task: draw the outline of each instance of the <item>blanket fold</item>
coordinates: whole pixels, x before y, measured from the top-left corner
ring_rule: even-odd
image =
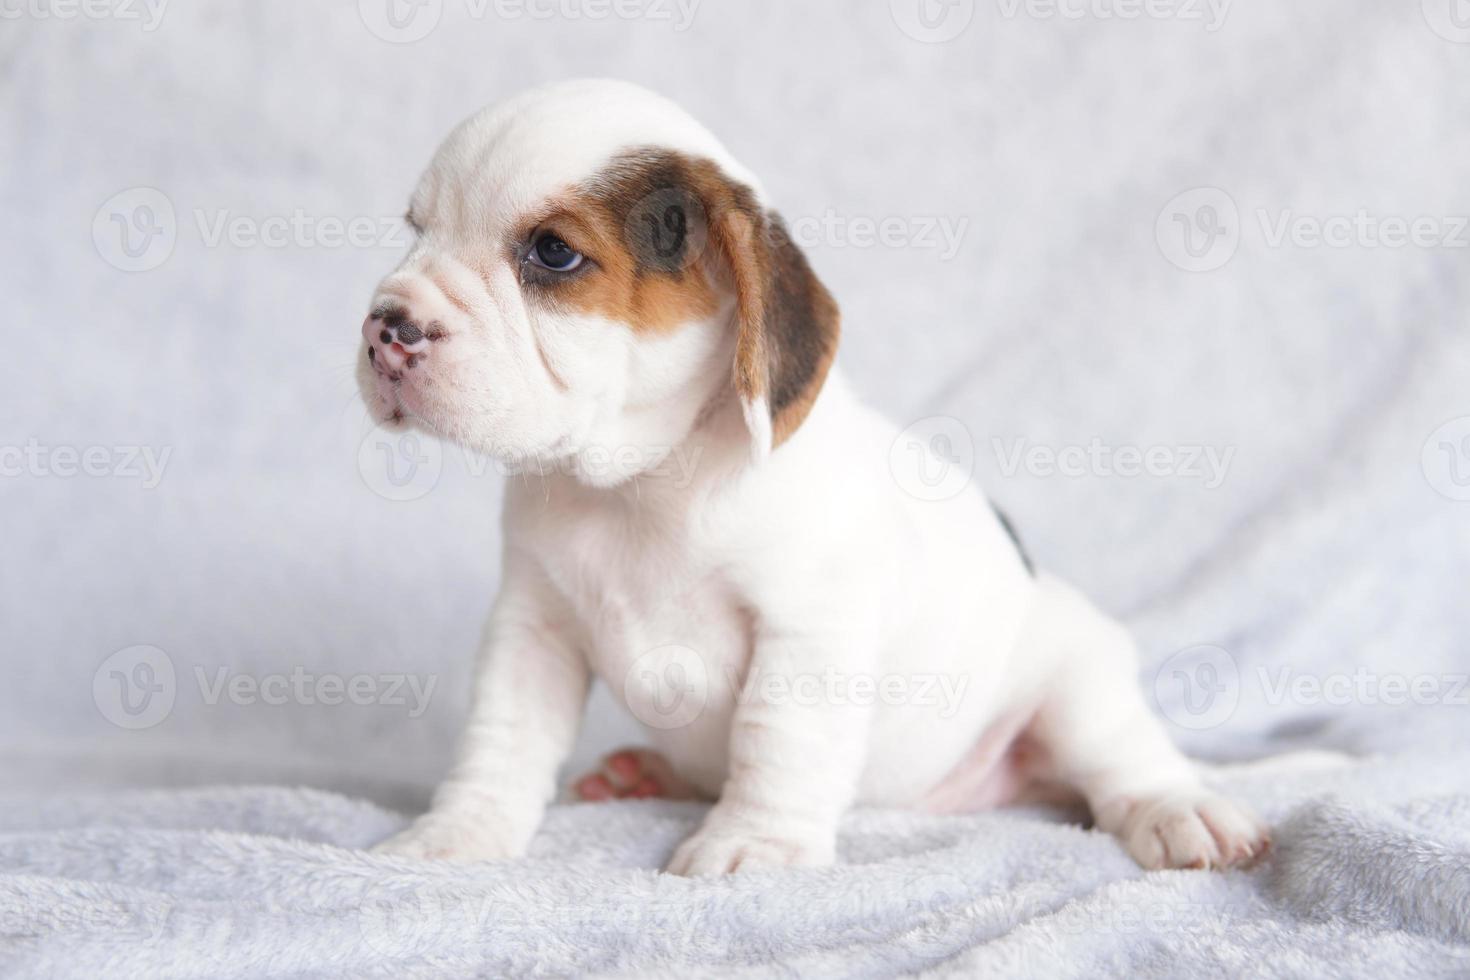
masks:
[[[1319,975],[1448,976],[1470,965],[1470,823],[1470,779],[1428,760],[1392,757],[1282,777],[1278,770],[1234,770],[1223,781],[1279,824],[1276,848],[1268,862],[1247,872],[1142,872],[1108,836],[1068,821],[1076,815],[1034,807],[949,818],[894,811],[856,811],[844,822],[838,866],[690,880],[657,871],[703,814],[702,805],[651,800],[553,806],[526,859],[480,864],[423,863],[373,855],[363,848],[400,828],[407,818],[369,803],[315,790],[249,787],[53,798],[40,806],[14,800],[0,807],[0,920],[7,976],[147,975],[157,977],[610,975],[889,976],[899,974],[1018,976]],[[1453,791],[1417,799],[1406,787],[1432,782]]]

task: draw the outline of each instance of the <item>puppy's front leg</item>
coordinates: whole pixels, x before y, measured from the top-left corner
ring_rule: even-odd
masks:
[[[793,635],[760,638],[735,710],[729,740],[729,773],[720,797],[697,832],[676,850],[666,869],[680,875],[711,875],[761,867],[828,864],[834,859],[837,823],[855,796],[864,761],[871,713],[871,705],[855,703],[843,680],[850,680],[854,653],[845,636],[841,641]],[[840,675],[830,669],[839,663],[846,669]]]
[[[431,808],[403,832],[375,847],[378,852],[423,858],[472,861],[512,857],[523,853],[555,792],[555,777],[575,738],[588,689],[588,670],[585,659],[555,624],[566,620],[556,614],[553,597],[538,587],[531,575],[508,569],[506,583],[488,622],[480,657],[473,708],[454,769],[435,794]]]

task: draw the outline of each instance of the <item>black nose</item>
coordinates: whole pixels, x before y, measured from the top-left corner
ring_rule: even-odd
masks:
[[[412,348],[425,339],[424,330],[409,318],[403,310],[394,308],[375,310],[369,321],[379,325],[377,337],[385,346],[396,342],[407,348]]]

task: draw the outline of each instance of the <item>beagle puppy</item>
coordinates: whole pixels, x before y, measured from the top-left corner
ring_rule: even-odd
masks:
[[[1066,791],[1084,798],[1096,822],[1146,868],[1227,867],[1257,857],[1269,844],[1265,827],[1240,807],[1206,788],[1196,767],[1173,746],[1136,686],[1137,656],[1130,634],[1058,578],[1033,572],[1001,517],[974,488],[939,502],[906,493],[888,466],[899,429],[862,403],[834,363],[840,316],[755,177],[673,102],[624,82],[576,81],[535,89],[468,119],[447,137],[413,194],[407,220],[418,236],[404,262],[378,285],[363,326],[359,378],[371,414],[385,426],[417,426],[515,465],[504,502],[503,580],[480,649],[472,714],[454,767],[425,815],[377,849],[420,858],[483,860],[523,854],[556,790],[558,770],[573,744],[592,677],[600,677],[644,725],[655,750],[619,751],[578,787],[584,797],[675,796],[713,800],[700,828],[672,854],[667,870],[688,875],[833,862],[840,817],[855,803],[957,813]]]

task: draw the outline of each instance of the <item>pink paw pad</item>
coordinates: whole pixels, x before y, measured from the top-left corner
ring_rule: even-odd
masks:
[[[584,801],[595,802],[616,799],[633,799],[656,798],[685,799],[695,796],[692,789],[674,774],[670,765],[663,757],[653,751],[638,749],[624,749],[604,757],[599,770],[581,777],[573,783],[573,791],[576,797]]]

